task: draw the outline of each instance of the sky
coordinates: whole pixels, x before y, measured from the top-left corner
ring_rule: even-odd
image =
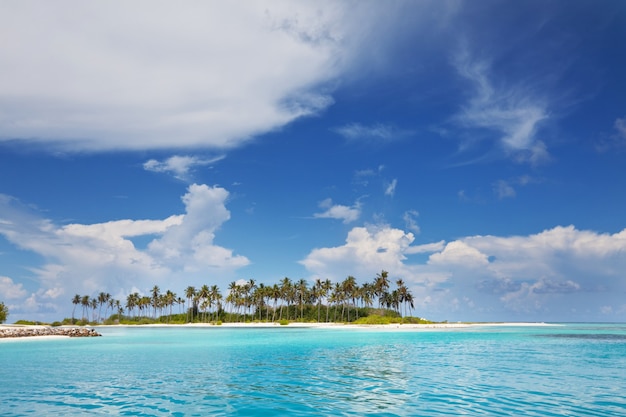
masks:
[[[320,1],[314,2],[126,1],[34,1],[0,2],[0,300],[9,307],[9,323],[19,319],[51,321],[71,316],[73,296],[106,292],[123,301],[132,291],[147,295],[154,284],[182,295],[186,286],[218,285],[224,294],[229,282],[250,279],[270,285],[283,278],[340,281],[352,274],[361,285],[385,269],[393,281],[402,278],[415,296],[413,315],[439,321],[626,321],[626,1],[591,1]]]

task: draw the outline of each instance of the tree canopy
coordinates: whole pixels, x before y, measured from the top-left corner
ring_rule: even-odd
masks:
[[[9,314],[9,311],[7,306],[2,302],[0,302],[0,324],[5,322]]]

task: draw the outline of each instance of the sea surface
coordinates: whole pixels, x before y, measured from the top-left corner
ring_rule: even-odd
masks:
[[[626,324],[567,324],[537,326],[482,326],[469,328],[410,331],[389,331],[300,328],[284,326],[274,328],[122,327],[99,328],[102,338],[0,341],[0,416],[126,415],[131,416],[302,416],[306,415],[405,416],[626,416]]]

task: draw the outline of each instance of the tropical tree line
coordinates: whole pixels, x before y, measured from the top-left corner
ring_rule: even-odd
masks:
[[[76,322],[76,310],[80,307],[82,322],[101,322],[110,317],[135,321],[148,318],[162,322],[193,322],[248,321],[254,320],[271,322],[285,320],[328,322],[351,322],[371,313],[384,314],[391,312],[400,317],[411,315],[414,305],[413,295],[402,279],[396,279],[394,289],[387,271],[382,270],[372,281],[359,285],[355,277],[349,276],[341,282],[317,279],[311,285],[304,279],[294,281],[287,277],[272,285],[257,282],[253,279],[243,282],[230,282],[225,297],[217,285],[188,286],[181,296],[169,290],[162,291],[156,284],[148,294],[143,295],[136,292],[129,294],[124,302],[112,298],[110,294],[101,292],[95,297],[76,294],[73,299],[72,322]]]
[[[9,312],[8,307],[3,303],[5,302],[0,302],[0,324],[4,323],[6,321],[9,314]]]

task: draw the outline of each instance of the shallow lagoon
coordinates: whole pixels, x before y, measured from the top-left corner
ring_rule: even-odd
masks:
[[[559,416],[565,415],[626,416],[626,325],[569,324],[554,326],[474,326],[467,328],[402,331],[355,329],[321,329],[288,327],[262,328],[182,327],[120,327],[98,328],[104,337],[81,339],[27,340],[0,343],[0,415],[198,415],[378,415],[383,416],[502,415]]]

